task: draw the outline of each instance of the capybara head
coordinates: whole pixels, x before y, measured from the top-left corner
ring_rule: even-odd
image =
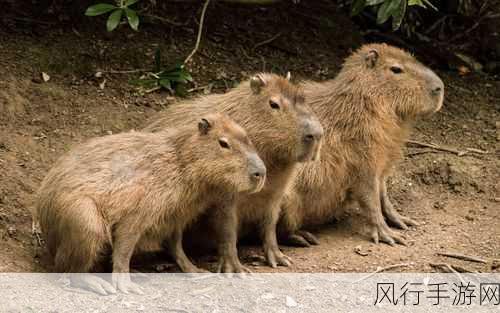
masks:
[[[305,103],[304,95],[301,89],[289,81],[289,77],[285,78],[278,75],[266,73],[267,74],[257,74],[250,79],[249,84],[255,101],[251,101],[245,119],[252,119],[245,125],[258,149],[261,156],[269,160],[280,162],[302,162],[317,159],[319,156],[323,133],[323,128],[316,117]]]
[[[444,85],[441,79],[431,70],[419,62],[410,54],[398,48],[384,44],[367,44],[362,47],[345,61],[343,69],[340,75],[344,76],[348,88],[357,88],[363,96],[373,99],[377,104],[383,106],[376,108],[389,110],[393,112],[404,121],[414,119],[420,116],[435,113],[442,107],[444,95]]]
[[[257,154],[256,150],[247,135],[244,129],[226,115],[221,113],[207,115],[199,119],[198,124],[198,133],[185,143],[184,150],[190,151],[180,151],[187,166],[199,176],[208,181],[209,184],[238,192],[257,192],[261,190],[264,185],[266,177],[266,168],[263,162]]]

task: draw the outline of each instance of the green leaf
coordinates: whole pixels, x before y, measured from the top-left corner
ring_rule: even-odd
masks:
[[[386,0],[366,0],[366,6],[372,6],[380,4],[384,2]]]
[[[126,8],[125,10],[127,19],[130,26],[133,30],[138,31],[139,21],[138,15],[137,15],[136,11]]]
[[[394,11],[398,8],[401,1],[407,1],[405,0],[386,0],[379,8],[377,14],[377,24],[382,24],[386,22],[394,13]]]
[[[128,7],[138,2],[140,0],[127,0],[124,5],[126,7]]]
[[[123,11],[122,9],[118,9],[113,12],[112,12],[108,18],[107,23],[107,30],[110,32],[114,30],[118,25],[119,24],[122,17]]]
[[[93,5],[87,8],[86,12],[85,10],[85,15],[88,16],[96,16],[104,14],[113,10],[117,8],[116,6],[109,4],[104,3],[100,3],[100,4]]]
[[[163,79],[159,80],[159,85],[168,90],[169,90],[173,89],[171,87],[171,81],[167,79]]]
[[[432,4],[429,0],[422,0],[425,5],[430,7],[436,11],[438,11],[438,8]]]
[[[361,13],[366,5],[366,0],[356,0],[352,3],[351,12],[351,16],[355,16]]]
[[[401,1],[399,7],[392,15],[393,19],[392,20],[392,25],[393,31],[396,31],[400,26],[405,16],[407,7],[407,2],[408,1],[405,0]]]

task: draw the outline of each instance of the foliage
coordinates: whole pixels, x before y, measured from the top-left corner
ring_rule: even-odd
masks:
[[[132,83],[140,87],[143,92],[148,92],[163,88],[173,93],[183,96],[185,93],[185,85],[188,83],[193,81],[191,74],[186,69],[183,63],[176,63],[172,66],[162,69],[161,60],[161,54],[158,48],[155,54],[155,68],[153,72],[150,72],[144,75],[140,78],[132,81]]]
[[[406,15],[407,9],[410,6],[420,6],[418,7],[437,9],[429,0],[355,0],[352,2],[351,13],[351,17],[360,14],[366,7],[372,7],[376,13],[376,20],[377,24],[382,24],[388,21],[392,16],[392,29],[397,31]]]
[[[158,48],[155,54],[155,68],[153,72],[149,72],[137,79],[131,82],[140,87],[142,92],[148,92],[160,89],[164,89],[182,96],[185,94],[185,85],[193,81],[191,74],[186,69],[184,63],[177,63],[172,66],[162,69],[161,60],[161,54]],[[128,23],[132,29],[138,31],[139,19],[137,11],[129,8],[140,0],[119,0],[116,5],[105,3],[101,3],[93,5],[87,8],[85,15],[90,16],[97,16],[111,12],[107,20],[106,26],[108,31],[114,31],[120,23],[122,16],[126,16]]]
[[[88,16],[97,16],[105,14],[110,13],[107,20],[106,26],[108,31],[110,32],[117,28],[117,27],[121,21],[123,16],[125,16],[131,28],[137,31],[139,24],[139,18],[137,12],[129,7],[140,1],[138,0],[119,0],[116,5],[111,4],[107,3],[101,3],[93,5],[87,8],[85,15]]]

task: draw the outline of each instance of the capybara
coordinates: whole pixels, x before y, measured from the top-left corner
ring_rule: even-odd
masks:
[[[62,272],[80,273],[92,271],[107,248],[112,250],[113,285],[93,275],[76,275],[74,284],[104,294],[119,290],[123,292],[141,292],[139,288],[130,281],[130,276],[116,273],[129,273],[129,264],[133,252],[145,248],[158,247],[165,239],[176,262],[184,273],[201,271],[189,261],[182,248],[183,229],[206,209],[216,206],[222,210],[235,210],[234,204],[240,192],[258,192],[264,185],[266,169],[243,128],[223,114],[208,114],[175,130],[167,130],[156,133],[131,132],[93,139],[77,147],[61,158],[44,179],[37,196],[36,213],[50,254],[54,260],[55,270]]]
[[[208,228],[216,232],[220,259],[219,269],[224,272],[237,272],[248,271],[241,264],[238,258],[236,246],[240,230],[256,226],[263,241],[263,249],[268,263],[273,267],[279,265],[290,266],[290,259],[279,250],[276,234],[276,225],[280,212],[280,203],[284,193],[292,181],[298,163],[318,159],[322,140],[323,128],[311,111],[304,103],[304,96],[301,90],[287,79],[275,74],[262,73],[254,76],[226,94],[216,94],[200,97],[193,100],[170,106],[164,111],[148,126],[143,130],[158,131],[168,127],[174,127],[185,124],[199,115],[212,110],[224,112],[245,128],[267,168],[267,179],[263,190],[257,193],[240,197],[237,202],[237,214],[232,218],[235,220],[233,229],[222,229],[215,218],[206,218],[215,223]],[[202,225],[196,228],[197,223],[193,228],[195,234],[197,229],[207,228]]]
[[[437,112],[443,104],[444,84],[434,72],[420,63],[411,55],[397,48],[384,44],[367,44],[347,58],[341,71],[335,79],[320,83],[310,82],[303,83],[307,103],[315,113],[325,129],[325,137],[320,161],[301,165],[293,187],[286,195],[282,209],[283,215],[279,223],[280,241],[304,246],[318,242],[312,234],[298,229],[329,222],[339,210],[347,207],[349,203],[356,203],[367,216],[370,223],[367,230],[375,243],[382,241],[392,245],[396,243],[404,244],[404,238],[389,228],[384,217],[393,225],[403,229],[417,223],[411,219],[400,215],[394,208],[387,194],[386,180],[396,162],[402,158],[402,148],[409,135],[412,126],[417,119]]]

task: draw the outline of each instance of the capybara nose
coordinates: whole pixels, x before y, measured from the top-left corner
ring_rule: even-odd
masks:
[[[319,141],[323,138],[324,132],[323,128],[319,122],[315,121],[310,121],[312,122],[307,122],[305,126],[305,130],[304,141],[310,143],[314,141]]]
[[[266,175],[266,168],[263,162],[257,154],[253,153],[248,156],[249,162],[249,174],[252,179],[256,180],[265,179]]]
[[[438,96],[439,95],[443,92],[444,88],[444,87],[442,84],[440,85],[433,86],[432,91],[431,91],[434,96]]]

